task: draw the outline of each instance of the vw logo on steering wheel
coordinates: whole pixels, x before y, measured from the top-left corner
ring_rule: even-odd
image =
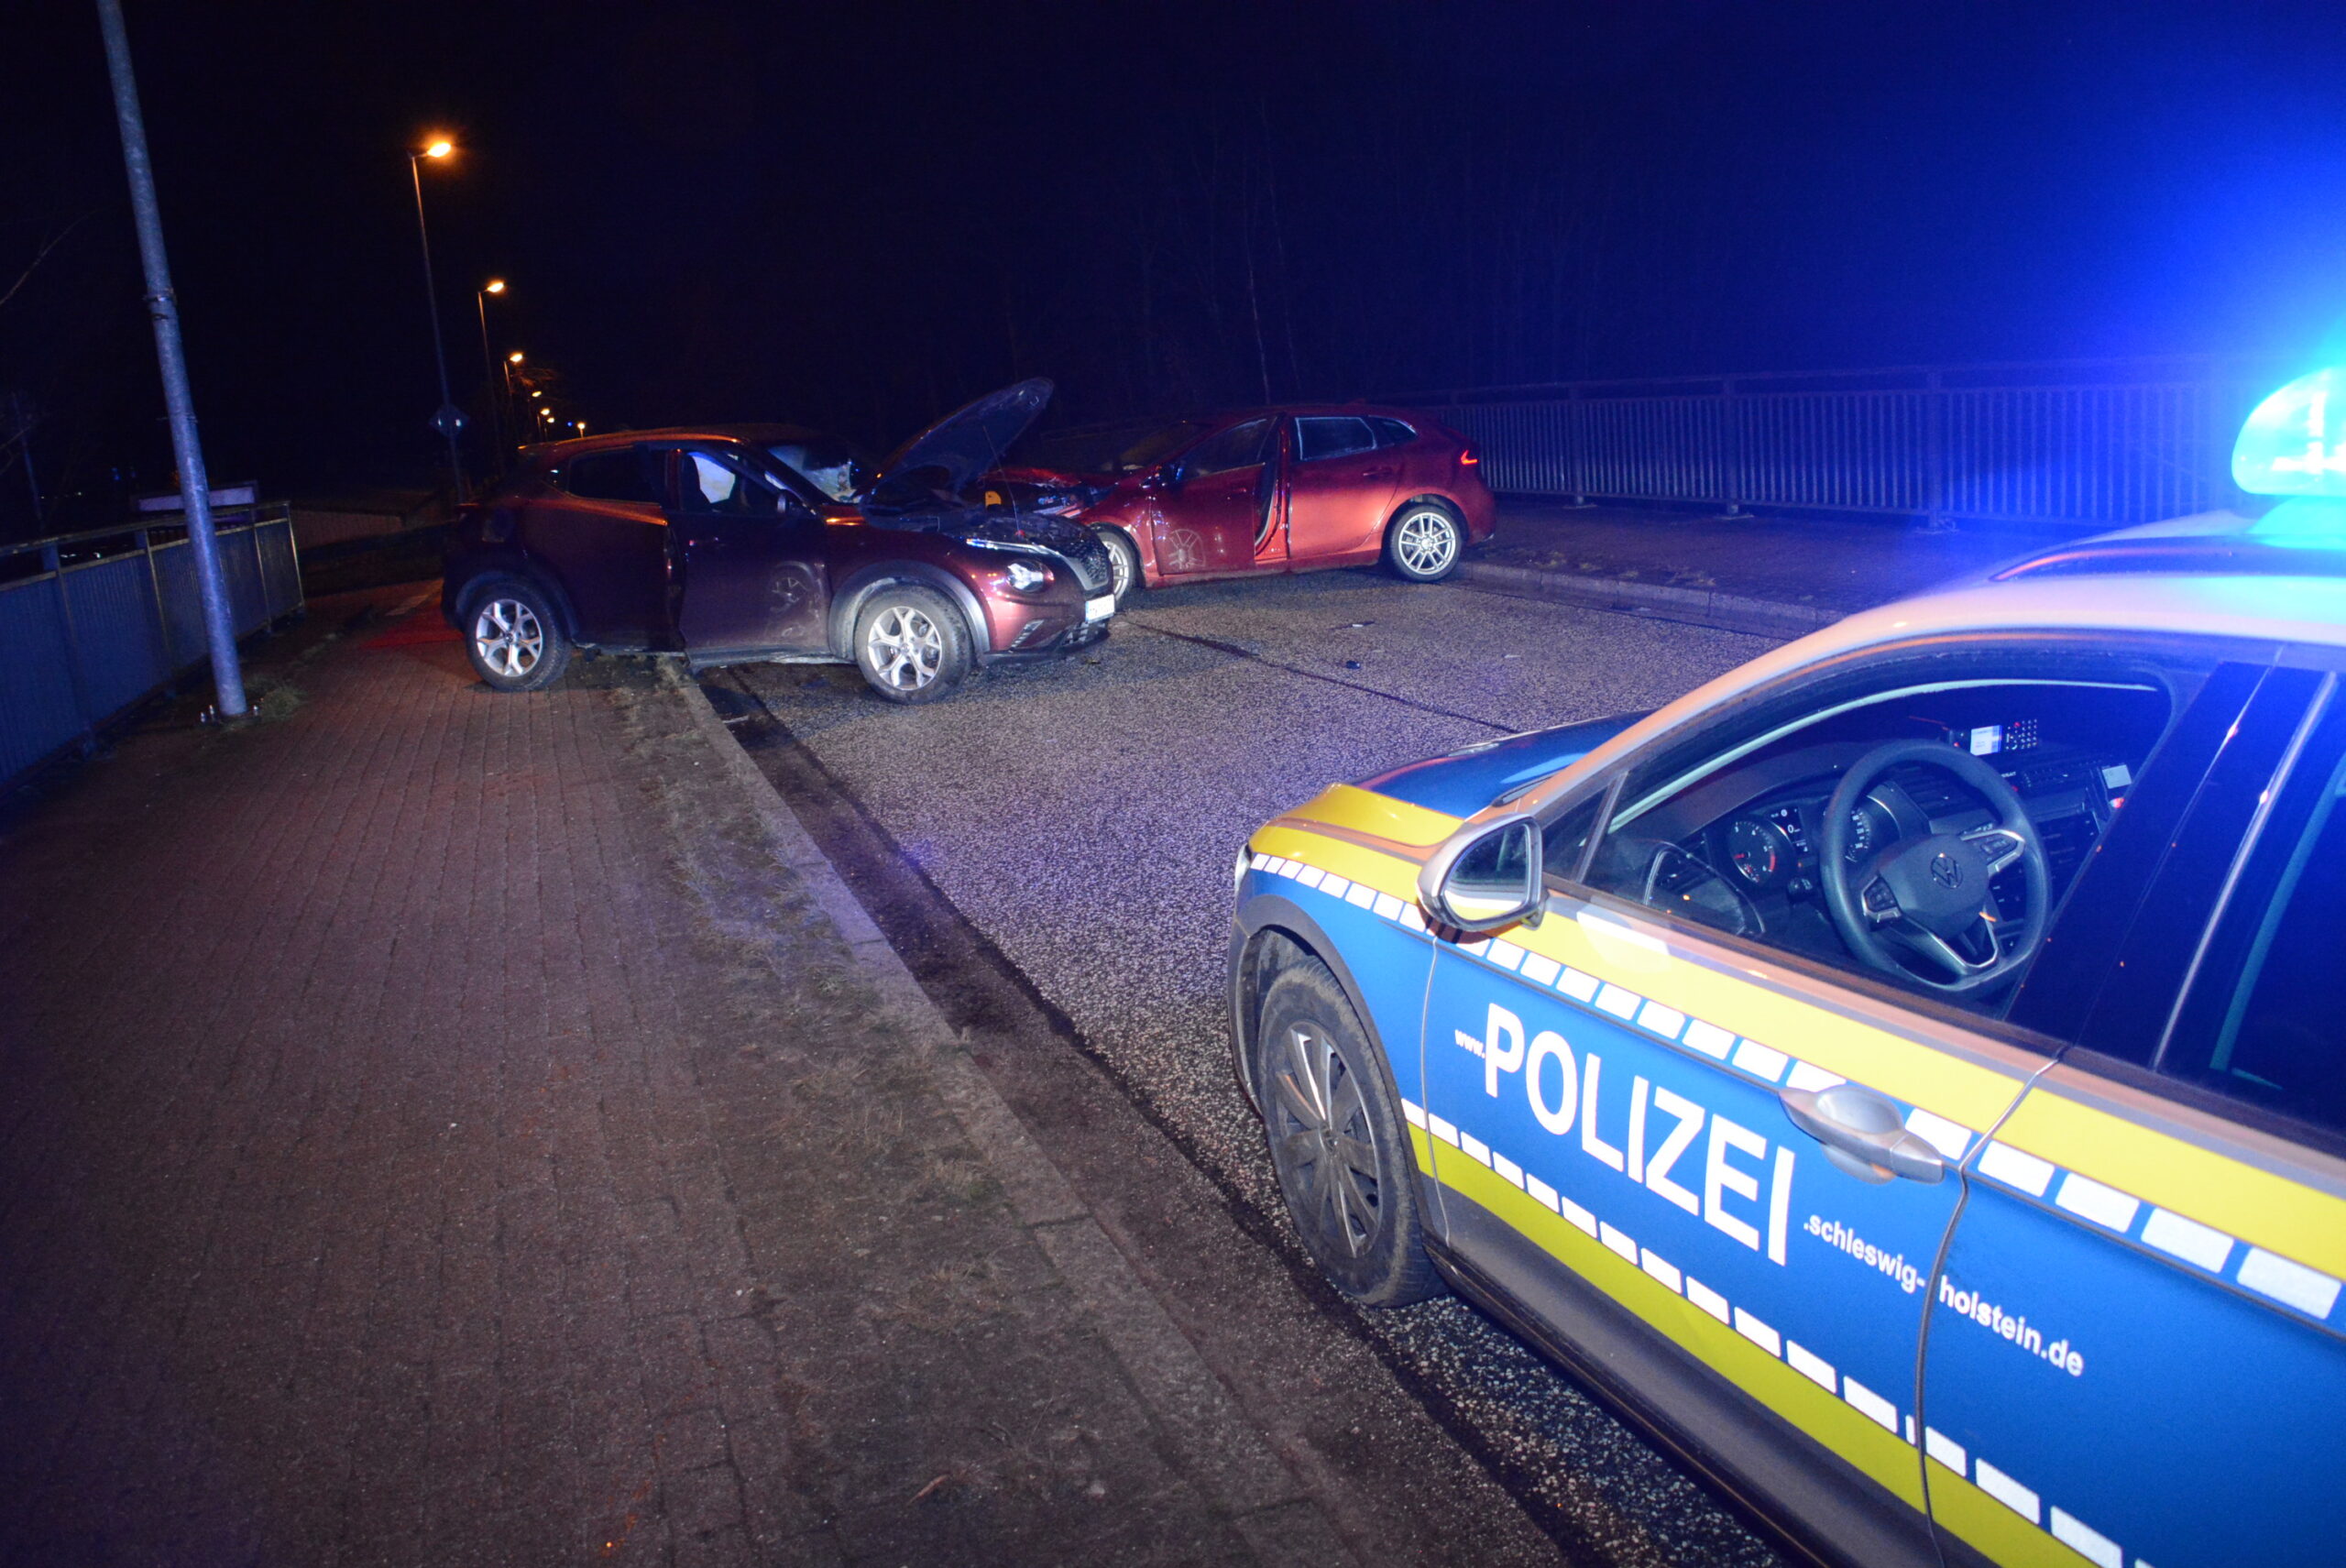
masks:
[[[1959,886],[1962,881],[1962,872],[1959,863],[1950,855],[1942,851],[1935,856],[1929,866],[1931,877],[1943,888],[1952,890]]]

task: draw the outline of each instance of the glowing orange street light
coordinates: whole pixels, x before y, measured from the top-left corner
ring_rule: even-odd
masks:
[[[516,350],[508,355],[508,359],[510,363],[518,365],[523,362],[524,356],[522,351]]]
[[[409,154],[437,373],[442,401],[431,422],[446,439],[455,500],[469,499],[458,441],[466,421],[450,396],[441,323],[439,319],[420,177],[421,159],[445,160],[455,150],[453,142],[445,137],[435,137],[418,152]]]
[[[494,444],[501,447],[505,439],[503,427],[510,411],[511,388],[510,366],[499,366],[491,352],[486,321],[486,298],[491,295],[504,295],[508,284],[501,279],[491,279],[480,289],[476,291],[476,302],[486,380],[483,396],[494,398],[502,372],[504,394],[502,404],[491,406]],[[499,412],[500,407],[508,412]]]

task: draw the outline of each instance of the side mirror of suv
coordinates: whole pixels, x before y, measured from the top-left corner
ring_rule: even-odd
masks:
[[[1442,846],[1421,869],[1419,878],[1420,898],[1428,911],[1443,925],[1469,932],[1485,932],[1538,919],[1545,897],[1542,878],[1542,838],[1538,823],[1525,817],[1458,834]]]

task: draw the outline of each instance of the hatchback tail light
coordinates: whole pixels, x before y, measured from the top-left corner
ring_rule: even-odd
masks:
[[[1479,463],[1479,455],[1471,448],[1463,449],[1458,459],[1461,466],[1473,466]]]

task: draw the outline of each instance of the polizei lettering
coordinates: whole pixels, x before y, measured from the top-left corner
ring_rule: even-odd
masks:
[[[1529,1036],[1519,1016],[1493,1003],[1480,1036],[1454,1029],[1455,1044],[1482,1059],[1485,1090],[1494,1099],[1501,1096],[1506,1078],[1517,1076],[1535,1122],[1551,1135],[1576,1145],[1583,1156],[1639,1184],[1779,1265],[1783,1264],[1794,1151],[1768,1138],[1669,1089],[1635,1075],[1623,1086],[1617,1070],[1608,1085],[1601,1054],[1577,1052],[1559,1032],[1545,1029]],[[1617,1129],[1609,1138],[1599,1124]]]

